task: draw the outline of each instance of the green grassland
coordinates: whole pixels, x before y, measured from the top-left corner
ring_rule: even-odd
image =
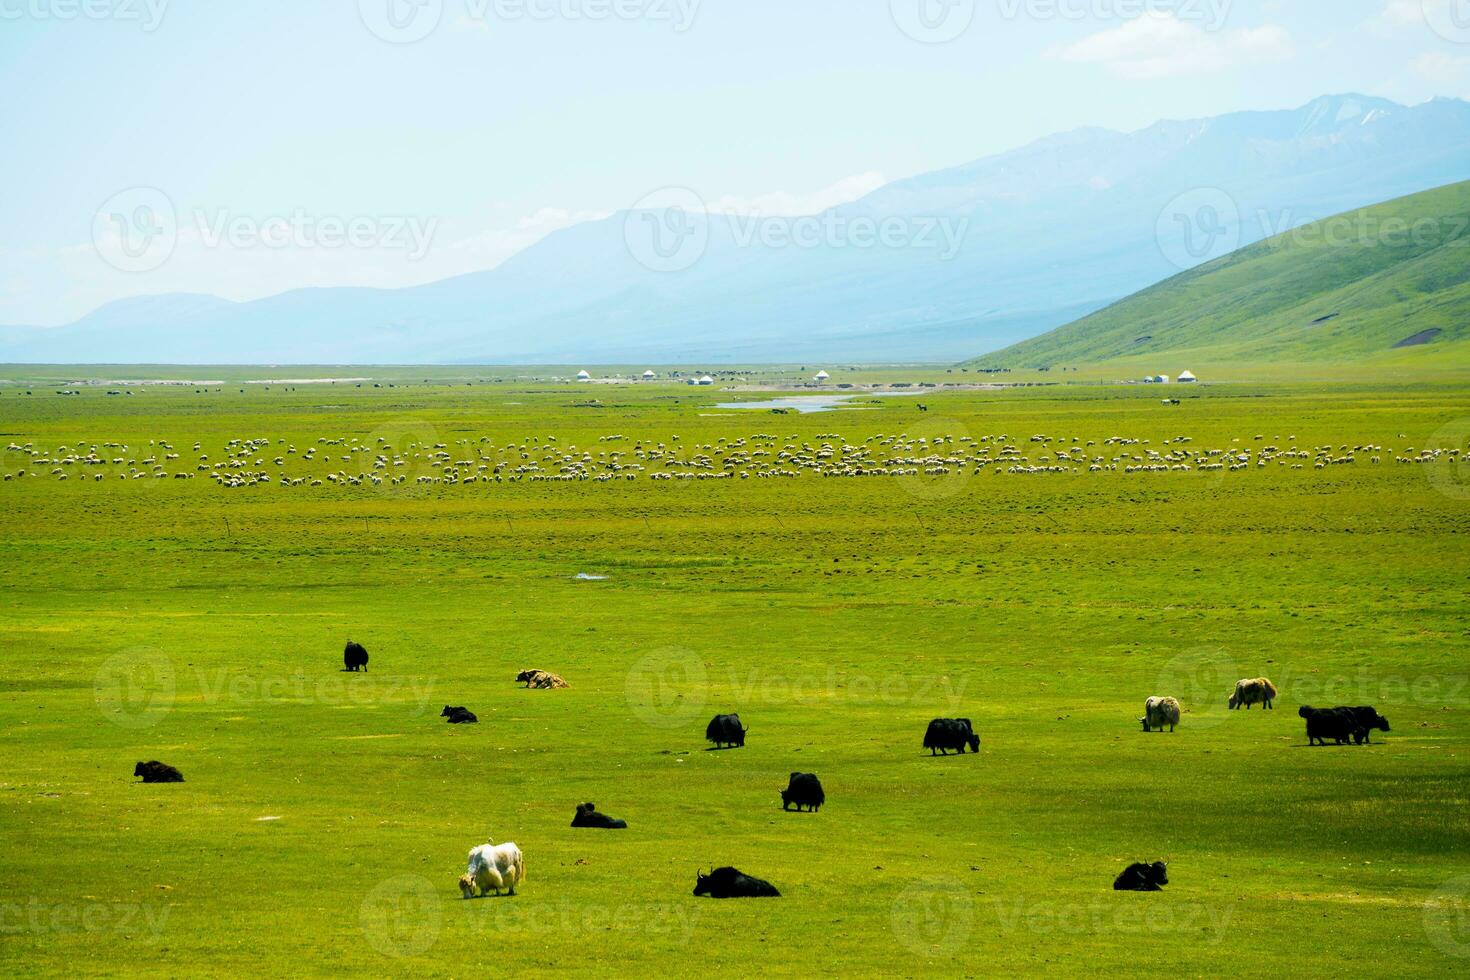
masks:
[[[222,488],[207,478],[0,482],[0,960],[9,975],[648,973],[1133,974],[1443,975],[1464,970],[1470,950],[1470,674],[1467,597],[1470,476],[1463,463],[1375,465],[1347,465],[1215,473],[984,475],[903,478]],[[1168,408],[1153,389],[1095,386],[928,393],[924,415],[904,398],[806,416],[717,410],[730,394],[658,384],[597,389],[545,383],[423,384],[404,387],[141,389],[135,397],[0,392],[0,445],[167,441],[182,451],[253,437],[306,446],[321,438],[547,439],[596,452],[604,435],[694,445],[765,432],[808,442],[899,433],[1195,440],[1194,445],[1357,445],[1466,447],[1470,388],[1462,384],[1202,385]],[[515,898],[462,901],[455,886],[469,848],[491,837],[523,847],[528,878]],[[1375,703],[1394,728],[1361,748],[1308,748],[1297,706]],[[782,899],[724,903],[692,898],[695,870],[724,863],[773,881]],[[970,716],[983,739],[979,756],[930,758],[919,743],[934,716]],[[782,813],[777,793],[793,770],[818,772],[829,798],[819,814]],[[1113,893],[1111,878],[1130,861],[1168,859],[1172,884],[1161,894]],[[1234,679],[1264,673],[1282,689],[1275,712],[1224,710]],[[702,726],[715,711],[738,711],[751,731],[746,749],[706,752]],[[1178,695],[1187,711],[1175,734],[1142,734],[1136,719],[1151,694]],[[626,832],[573,831],[567,824],[584,799],[631,823]],[[178,765],[187,783],[143,787],[129,774],[147,758]],[[564,674],[569,691],[524,692],[511,679],[529,665]],[[371,649],[370,673],[342,674],[340,650],[349,636]],[[452,728],[437,717],[443,704],[470,706],[482,723]],[[256,369],[232,378],[315,377],[297,369]]]
[[[1267,380],[1321,376],[1372,378],[1465,376],[1470,360],[1470,181],[1370,207],[1291,230],[1192,269],[1080,320],[970,363],[969,367],[1027,369],[1081,367],[1087,376],[1127,377],[1192,370],[1204,377]],[[1417,345],[1396,346],[1429,331]]]

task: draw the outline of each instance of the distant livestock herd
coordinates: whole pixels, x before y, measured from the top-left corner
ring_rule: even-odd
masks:
[[[486,843],[470,850],[466,870],[457,882],[464,899],[504,893],[512,896],[525,877],[525,858],[515,842]],[[1368,744],[1372,730],[1390,732],[1389,722],[1371,706],[1323,708],[1302,706],[1298,713],[1305,721],[1310,745]],[[771,883],[745,874],[732,867],[697,873],[694,895],[716,898],[779,897],[780,893]],[[969,718],[936,718],[927,725],[922,744],[933,755],[979,753],[980,740]],[[826,802],[825,791],[816,773],[792,772],[780,795],[782,810],[817,812]],[[1114,880],[1113,889],[1121,891],[1159,891],[1168,881],[1165,862],[1133,863]],[[1262,705],[1264,711],[1272,708],[1278,692],[1271,680],[1261,677],[1240,679],[1227,699],[1230,710]],[[1144,732],[1173,731],[1181,722],[1182,706],[1174,696],[1148,697],[1141,720]],[[735,713],[718,714],[707,724],[705,736],[715,749],[744,748],[749,730]],[[628,828],[627,822],[600,812],[591,801],[576,805],[571,827],[610,830]],[[133,773],[145,783],[184,782],[179,769],[158,761],[138,762]],[[569,686],[563,678],[541,669],[520,670],[515,681],[533,689],[561,689]],[[363,645],[348,640],[343,655],[345,672],[366,671],[369,656]],[[445,705],[440,717],[455,725],[478,723],[477,717],[465,707]]]

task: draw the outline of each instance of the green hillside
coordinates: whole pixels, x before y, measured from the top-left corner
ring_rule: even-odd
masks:
[[[1460,369],[1470,361],[1470,182],[1463,182],[1324,220],[1252,245],[1172,278],[1080,320],[964,365],[978,368],[1053,369],[1105,364],[1116,375],[1216,371],[1244,365],[1379,366],[1392,371]]]

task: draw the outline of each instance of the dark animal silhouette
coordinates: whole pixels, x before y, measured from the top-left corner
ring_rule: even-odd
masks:
[[[179,770],[172,766],[156,761],[138,762],[135,766],[134,777],[141,777],[144,783],[180,783],[185,780]]]
[[[465,707],[453,707],[445,705],[441,713],[441,717],[446,718],[450,724],[474,724],[478,722],[477,717]]]
[[[1346,709],[1351,712],[1362,729],[1360,734],[1355,732],[1354,739],[1356,744],[1371,743],[1370,730],[1379,730],[1383,732],[1391,732],[1388,720],[1379,714],[1373,706],[1359,706]]]
[[[587,802],[578,805],[571,826],[575,828],[614,829],[626,829],[628,825],[625,820],[613,818],[603,813],[596,811],[594,803]]]
[[[1151,864],[1133,863],[1114,880],[1113,888],[1117,891],[1140,891],[1149,892],[1160,891],[1163,885],[1169,884],[1164,862],[1155,862]]]
[[[972,752],[978,752],[980,738],[974,733],[970,719],[960,719],[935,719],[930,722],[924,738],[924,747],[931,749],[931,756],[937,752],[947,755],[950,750],[956,750],[963,755],[967,744]]]
[[[718,899],[762,897],[780,897],[779,891],[766,881],[743,874],[734,868],[728,866],[712,870],[708,875],[697,872],[697,882],[693,894],[697,896],[707,896]]]
[[[743,726],[737,714],[721,714],[715,716],[708,725],[706,731],[706,739],[719,747],[743,747],[748,729]]]
[[[1330,740],[1340,745],[1355,741],[1359,744],[1366,740],[1367,731],[1353,709],[1342,707],[1321,709],[1303,705],[1299,710],[1299,716],[1305,719],[1310,745],[1326,745]]]
[[[359,669],[366,673],[369,656],[367,650],[361,645],[350,640],[346,644],[343,655],[344,663],[344,669],[349,672],[357,672]]]
[[[790,774],[788,787],[780,792],[784,810],[788,810],[794,804],[800,812],[804,807],[812,811],[819,810],[825,801],[825,794],[818,777],[811,773],[794,772]]]

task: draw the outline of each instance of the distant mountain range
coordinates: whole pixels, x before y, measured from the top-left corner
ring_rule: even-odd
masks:
[[[240,304],[202,295],[164,295],[109,303],[71,325],[48,329],[0,328],[0,361],[238,363],[592,363],[853,360],[950,360],[996,350],[1075,320],[1197,263],[1311,220],[1470,178],[1470,103],[1445,98],[1413,107],[1346,94],[1320,98],[1297,110],[1235,113],[1210,119],[1162,122],[1135,133],[1080,129],[963,166],[891,183],[858,201],[794,222],[660,211],[625,213],[555,232],[493,270],[403,289],[314,288]],[[651,227],[688,232],[671,258],[642,239]],[[783,241],[788,234],[813,236],[799,245]],[[875,228],[888,234],[884,241],[868,242]]]
[[[979,368],[1048,368],[1128,361],[1151,375],[1162,365],[1199,366],[1239,363],[1340,363],[1376,359],[1387,362],[1432,354],[1442,366],[1470,363],[1470,182],[1463,182],[1324,220],[1253,245],[1165,281],[1083,319],[971,363]]]

